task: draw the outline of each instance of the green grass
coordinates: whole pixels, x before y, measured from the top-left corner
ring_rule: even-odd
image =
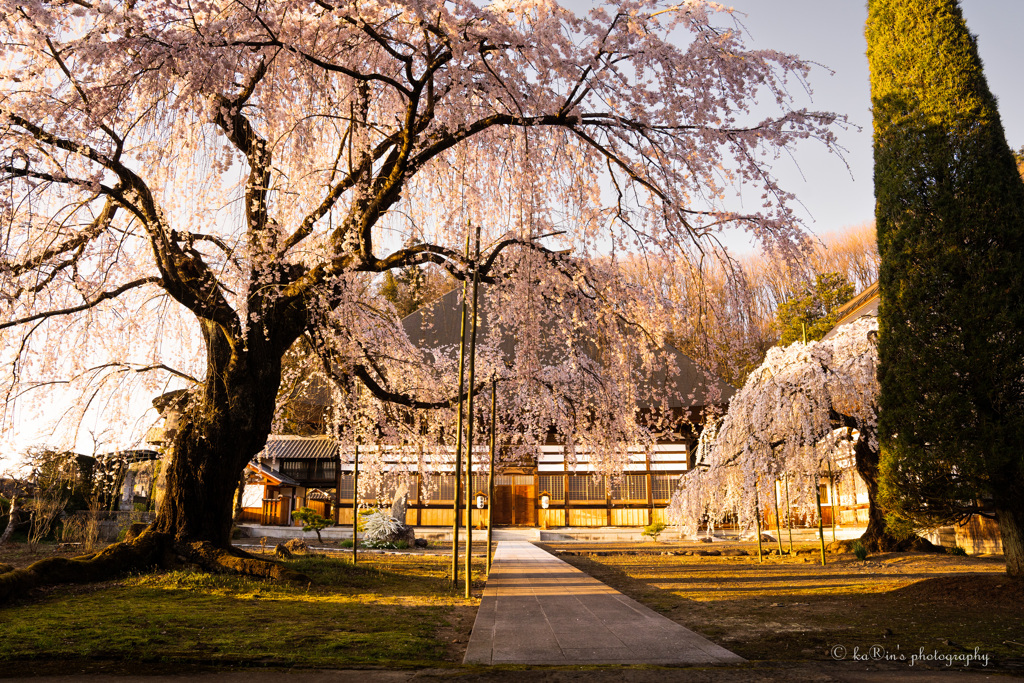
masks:
[[[375,556],[361,559],[357,568],[346,558],[300,557],[286,563],[313,578],[313,584],[297,586],[237,576],[217,575],[185,570],[134,576],[106,584],[60,587],[3,610],[4,637],[0,639],[0,658],[6,673],[44,673],[50,671],[136,671],[140,663],[157,670],[251,666],[331,668],[385,665],[394,668],[450,666],[453,662],[451,641],[466,642],[477,602],[465,600],[447,587],[445,557],[418,556],[412,557]]]

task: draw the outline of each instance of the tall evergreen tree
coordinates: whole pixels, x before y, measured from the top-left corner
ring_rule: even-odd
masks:
[[[880,257],[880,435],[882,443],[882,499],[893,523],[904,526],[946,524],[981,510],[980,501],[991,501],[998,520],[1010,576],[1024,577],[1024,197],[1024,188],[983,73],[976,46],[955,0],[870,0],[867,33],[874,117],[876,215]]]

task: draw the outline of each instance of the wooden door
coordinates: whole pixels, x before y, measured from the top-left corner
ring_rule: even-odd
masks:
[[[494,498],[492,502],[493,525],[509,525],[515,523],[514,513],[515,509],[514,502],[513,487],[508,485],[496,485],[494,488]]]
[[[514,524],[530,526],[536,525],[535,512],[535,486],[514,486],[514,493],[515,500],[514,507]]]

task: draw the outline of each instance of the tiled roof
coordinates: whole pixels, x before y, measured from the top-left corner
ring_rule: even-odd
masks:
[[[329,436],[312,436],[308,437],[279,435],[270,435],[265,447],[260,456],[261,461],[275,459],[332,459],[339,453],[335,440]]]

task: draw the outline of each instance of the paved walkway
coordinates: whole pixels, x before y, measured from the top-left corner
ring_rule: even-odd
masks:
[[[730,664],[744,662],[742,658],[660,615],[530,543],[521,541],[502,541],[497,546],[492,567],[465,656],[465,663],[490,664]]]

